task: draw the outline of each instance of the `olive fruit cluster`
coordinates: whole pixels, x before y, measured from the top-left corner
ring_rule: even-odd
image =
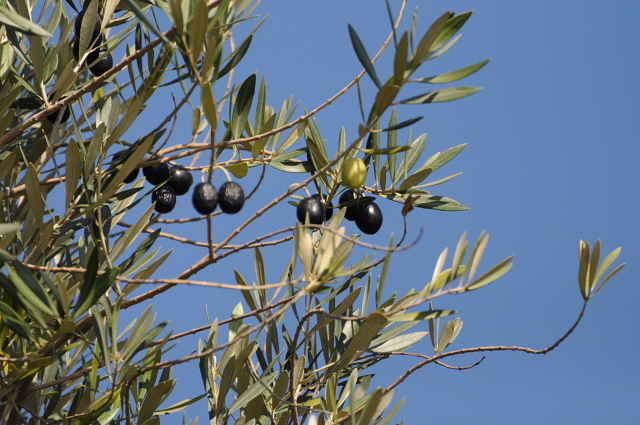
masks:
[[[190,171],[175,167],[171,167],[165,163],[161,163],[148,166],[143,168],[143,173],[148,182],[156,186],[164,182],[165,184],[155,189],[152,194],[152,202],[155,202],[155,211],[159,213],[167,213],[173,210],[177,202],[176,197],[186,194],[193,183],[193,178]]]
[[[368,203],[363,203],[353,206],[346,207],[345,218],[350,221],[355,221],[358,228],[365,234],[376,234],[381,227],[383,220],[383,215],[378,205],[374,202],[370,202]],[[347,190],[339,197],[339,203],[342,204],[354,200],[358,198],[357,194],[351,190]]]
[[[96,20],[89,45],[90,49],[86,61],[89,64],[93,64],[89,69],[95,76],[99,76],[110,70],[113,66],[113,58],[111,53],[104,55],[107,49],[104,43],[104,38],[101,32],[102,21],[99,15]],[[83,9],[76,18],[74,25],[75,38],[72,42],[72,47],[74,55],[77,61],[80,59],[80,37],[82,25],[86,9]],[[93,46],[101,45],[95,50]],[[102,55],[103,57],[99,59]]]
[[[307,214],[309,215],[309,223],[314,224],[321,225],[324,221],[328,221],[333,215],[333,203],[330,201],[325,205],[319,194],[316,194],[304,199],[298,204],[296,213],[299,221],[304,224],[305,223]]]
[[[231,214],[235,214],[241,210],[245,201],[245,196],[242,187],[237,183],[229,181],[222,184],[218,190],[210,183],[201,183],[195,186],[193,193],[192,200],[193,205],[197,212],[204,215],[208,215],[215,211],[218,205],[224,213]]]

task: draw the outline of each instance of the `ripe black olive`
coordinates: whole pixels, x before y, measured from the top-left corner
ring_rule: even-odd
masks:
[[[96,43],[96,47],[92,47],[88,51],[84,61],[80,64],[84,66],[91,65],[90,70],[95,76],[99,76],[110,70],[113,66],[113,58],[110,53],[105,56],[100,58],[106,51],[106,46],[98,48],[97,46],[103,43],[103,39],[100,42]],[[78,37],[72,40],[72,45],[73,55],[76,61],[80,62],[79,41]]]
[[[243,206],[245,199],[244,193],[242,187],[238,184],[234,182],[226,182],[219,187],[219,202],[222,211],[228,214],[234,214],[240,211]]]
[[[143,168],[143,173],[149,183],[153,185],[157,185],[171,178],[171,173],[169,165],[165,163],[158,164],[147,166]]]
[[[152,192],[152,202],[155,202],[155,211],[162,214],[171,212],[174,208],[176,204],[176,195],[174,189],[167,185],[165,185],[156,189]]]
[[[371,202],[371,203],[356,205],[355,220],[357,226],[363,233],[371,235],[377,233],[381,226],[383,221],[383,218],[381,210],[375,202]]]
[[[80,38],[82,21],[84,17],[86,10],[83,9],[76,18],[74,25],[74,30],[77,37]],[[91,41],[97,40],[101,34],[101,21],[100,16],[96,16],[96,20],[92,35],[91,36]]]
[[[333,205],[332,201],[329,201],[327,206],[327,203],[323,201],[323,205],[325,209],[325,221],[328,222],[331,218],[333,214]],[[311,196],[314,197],[321,199],[320,195],[319,194],[315,194]]]
[[[167,184],[173,187],[177,196],[183,195],[187,193],[193,183],[193,179],[192,175],[188,170],[182,169],[175,167],[170,167],[172,177]]]
[[[314,224],[321,225],[325,218],[325,210],[322,202],[318,196],[312,196],[302,200],[298,205],[297,210],[297,217],[299,221],[303,224],[305,224],[306,216],[308,212],[309,218],[309,223]]]
[[[214,186],[209,183],[199,183],[194,189],[192,200],[193,205],[197,212],[204,215],[207,215],[213,212],[216,208],[218,204],[218,195]]]
[[[343,192],[339,199],[340,204],[353,200],[357,199],[357,196],[355,192],[351,190],[347,190]],[[356,206],[347,207],[345,215],[345,219],[349,221],[355,221],[355,214]]]
[[[70,115],[70,110],[68,106],[64,106],[64,107],[52,113],[46,117],[51,123],[55,123],[59,114],[62,113],[62,115],[60,119],[60,123],[66,122],[69,119]]]
[[[110,53],[103,57],[90,68],[90,71],[96,76],[100,76],[108,71],[113,68],[113,57]],[[87,63],[91,64],[93,62],[101,55],[105,52],[102,50],[91,60],[93,52],[88,55]]]
[[[136,168],[122,181],[127,184],[133,182],[137,177],[139,173],[139,169],[137,168]],[[123,156],[126,151],[120,151],[116,153],[113,156],[112,164],[113,164],[117,163],[119,159]]]

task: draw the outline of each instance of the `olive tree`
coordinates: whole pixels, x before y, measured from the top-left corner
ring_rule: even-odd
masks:
[[[450,254],[446,247],[434,265],[431,280],[404,295],[384,297],[393,252],[412,248],[422,235],[407,232],[407,222],[425,210],[462,211],[469,208],[430,189],[456,177],[430,179],[431,174],[455,158],[466,145],[451,147],[443,152],[426,154],[426,135],[399,142],[399,131],[418,121],[425,104],[462,99],[480,88],[462,86],[433,89],[415,97],[401,95],[405,85],[452,83],[480,70],[488,60],[440,75],[426,77],[425,64],[446,52],[458,41],[456,35],[472,13],[444,13],[424,33],[417,33],[417,12],[402,26],[407,1],[387,3],[391,24],[387,39],[372,56],[352,26],[344,36],[364,70],[328,101],[295,118],[295,107],[289,99],[278,110],[268,104],[267,83],[255,73],[236,81],[236,68],[259,34],[259,20],[251,19],[258,0],[11,0],[0,4],[0,179],[3,191],[0,217],[0,422],[8,424],[158,424],[165,415],[171,415],[204,398],[210,424],[390,423],[405,401],[394,392],[408,376],[430,364],[446,365],[447,358],[474,352],[514,350],[540,355],[555,349],[578,325],[589,301],[625,264],[612,268],[620,252],[620,247],[603,258],[600,241],[591,246],[580,241],[578,285],[585,304],[574,325],[550,347],[540,350],[514,346],[475,347],[446,351],[464,327],[460,318],[440,323],[453,309],[434,309],[432,300],[445,295],[477,290],[501,278],[512,266],[512,256],[490,267],[479,266],[488,243],[487,233],[474,242],[462,236]],[[170,297],[183,283],[206,286],[213,292],[229,287],[243,294],[229,318],[213,318],[184,333],[174,334],[166,327],[169,316],[157,320],[149,301],[159,297]],[[357,90],[362,122],[346,124],[329,145],[313,117],[349,90]],[[383,218],[378,204],[399,202],[406,231],[383,247],[370,244],[361,234],[347,235],[344,220],[352,220],[365,236],[379,232]],[[397,356],[428,336],[433,353],[412,353],[418,362],[408,370],[398,370],[397,380],[387,387],[377,386],[370,368]],[[253,252],[257,276],[246,277],[236,270],[235,281],[226,284],[192,279],[213,264],[233,269],[228,259],[244,251]],[[176,364],[191,363],[201,371],[202,389],[176,404],[166,402],[176,383],[171,371]],[[272,208],[288,202],[296,209],[287,228],[269,228],[269,223],[262,224],[263,235],[243,242],[246,228]],[[174,275],[161,268],[172,252],[157,248],[159,238],[180,242],[195,260],[173,266]],[[167,91],[177,96],[171,113],[133,125],[156,98]],[[286,246],[290,255],[277,265],[278,282],[268,284],[263,251]],[[196,241],[160,229],[163,224],[194,222],[202,228],[202,238]],[[179,144],[170,141],[178,113],[191,115],[191,139]],[[176,197],[190,193],[193,215],[176,220],[162,217],[175,207]],[[177,357],[170,348],[187,335],[203,333],[193,355]],[[287,188],[263,183],[267,171],[292,173],[297,182]],[[216,216],[239,213],[244,222],[235,229],[216,226]],[[258,192],[271,199],[254,211],[242,208]],[[121,320],[124,310],[149,305],[132,324]],[[395,105],[414,105],[415,115],[400,117]],[[362,78],[370,78],[376,91],[363,97]],[[242,40],[233,39],[236,28],[255,25]],[[377,66],[382,52],[389,50],[394,61]],[[243,177],[257,175],[253,187],[243,187]],[[214,170],[224,176],[224,185],[213,181]],[[193,172],[204,179],[192,187]],[[380,259],[367,252],[383,251]],[[347,124],[358,129],[347,135]],[[365,256],[353,254],[359,245]]]

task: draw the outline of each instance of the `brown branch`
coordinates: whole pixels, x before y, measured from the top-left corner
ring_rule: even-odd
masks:
[[[292,300],[295,297],[289,297],[272,304],[271,304],[260,309],[257,309],[245,314],[237,316],[232,317],[218,322],[218,325],[222,325],[244,319],[250,317],[255,316],[263,312],[271,310]],[[166,341],[171,341],[203,331],[207,330],[211,328],[211,324],[192,329],[169,337]],[[164,342],[165,340],[156,340],[149,344],[148,347],[152,347]]]
[[[462,349],[440,354],[429,358],[415,365],[404,373],[395,381],[391,385],[384,389],[383,394],[387,393],[402,383],[412,374],[428,364],[437,362],[444,358],[464,354],[479,352],[504,351],[518,351],[530,354],[545,354],[557,348],[576,328],[584,317],[588,301],[587,299],[583,305],[582,309],[576,321],[570,329],[550,347],[540,350],[535,350],[530,348],[517,346],[490,346]],[[350,414],[339,419],[338,423],[343,423],[350,419]],[[353,412],[356,414],[362,411],[362,407]]]

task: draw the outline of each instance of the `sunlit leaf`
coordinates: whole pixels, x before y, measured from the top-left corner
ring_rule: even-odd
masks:
[[[430,158],[421,166],[419,170],[429,168],[435,171],[455,158],[467,145],[465,142],[464,144],[458,145],[448,149],[446,151],[435,154]]]
[[[424,78],[412,80],[412,81],[424,83],[430,83],[434,84],[439,83],[447,83],[459,80],[473,74],[479,70],[492,59],[488,59],[477,63],[457,70],[431,77]]]
[[[472,11],[468,11],[452,17],[446,22],[446,24],[432,45],[430,49],[430,53],[436,51],[445,45],[463,26],[472,14]]]
[[[143,402],[138,413],[138,423],[143,423],[147,420],[150,419],[165,397],[170,391],[173,386],[173,379],[168,381],[162,382],[150,389]]]
[[[261,377],[261,382],[256,382],[252,384],[241,394],[238,397],[235,401],[229,408],[228,413],[230,414],[240,409],[245,407],[248,403],[263,392],[266,391],[265,386],[269,386],[273,382],[277,376],[276,372],[265,377]]]
[[[416,173],[406,178],[402,183],[399,188],[400,191],[406,190],[418,185],[423,181],[430,175],[433,170],[431,168],[427,168],[416,172]]]
[[[473,94],[481,90],[481,87],[476,87],[462,86],[460,87],[452,87],[433,91],[420,95],[405,99],[399,102],[403,104],[423,104],[456,100]]]
[[[370,155],[388,155],[406,151],[410,150],[412,148],[409,146],[403,145],[401,146],[396,146],[391,148],[369,149],[359,149],[359,151],[363,152]]]
[[[230,171],[236,178],[241,179],[247,176],[248,172],[248,164],[245,162],[241,162],[236,164],[231,164],[226,167],[228,171]]]
[[[401,352],[407,349],[427,336],[428,332],[421,331],[395,337],[384,343],[370,350],[376,353]]]
[[[394,184],[397,184],[401,179],[406,177],[405,172],[406,170],[406,173],[410,172],[417,162],[422,154],[426,146],[427,140],[427,134],[425,133],[418,137],[410,146],[410,150],[406,153],[404,157],[401,161],[396,174],[396,178],[394,180]]]
[[[439,354],[445,349],[456,339],[463,327],[464,322],[461,321],[460,318],[457,318],[453,321],[449,321],[445,326],[440,337],[438,344],[438,349],[436,350],[436,354]]]
[[[421,320],[429,320],[448,316],[457,313],[456,311],[448,310],[429,310],[427,311],[410,313],[406,313],[401,315],[390,317],[388,321],[395,322],[403,322]]]
[[[450,198],[433,195],[418,195],[416,201],[414,202],[414,206],[421,208],[445,211],[461,211],[468,210],[469,208]],[[383,193],[380,195],[392,200],[404,204],[407,198],[411,194]]]
[[[510,262],[514,259],[512,255],[501,262],[485,273],[474,282],[468,286],[467,290],[473,290],[478,289],[491,283],[498,279],[508,272],[514,264]]]
[[[439,17],[430,27],[418,44],[411,59],[411,67],[413,70],[417,69],[420,64],[426,60],[428,54],[436,40],[442,32],[449,19],[454,15],[449,10]]]
[[[331,367],[327,373],[332,373],[341,369],[355,360],[368,348],[371,342],[380,331],[387,324],[389,319],[383,314],[379,312],[374,312],[361,324],[359,329],[350,342],[337,364]]]
[[[621,252],[622,247],[618,247],[606,256],[602,262],[597,269],[597,270],[593,279],[593,285],[597,284],[607,272],[611,266],[617,259]]]
[[[47,37],[53,37],[53,35],[29,20],[14,12],[3,4],[0,8],[0,22],[9,27],[19,32],[29,35]]]
[[[282,144],[277,150],[274,156],[278,156],[284,152],[303,136],[308,125],[307,121],[304,121],[299,124],[296,127],[288,136]]]

